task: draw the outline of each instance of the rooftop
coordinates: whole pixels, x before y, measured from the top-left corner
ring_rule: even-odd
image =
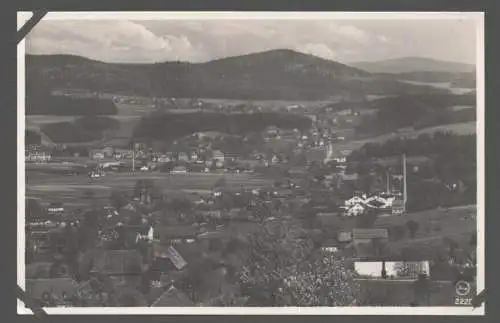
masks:
[[[353,239],[371,239],[384,238],[388,238],[388,230],[383,228],[379,229],[359,229],[355,228],[352,233]]]
[[[194,304],[184,292],[178,289],[172,286],[164,292],[156,301],[152,303],[151,307],[175,307],[190,306],[194,306]]]

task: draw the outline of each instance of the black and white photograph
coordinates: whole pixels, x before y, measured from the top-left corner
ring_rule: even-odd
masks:
[[[18,283],[29,303],[49,314],[329,314],[484,315],[484,306],[474,306],[474,299],[484,288],[484,14],[479,12],[84,12],[48,12],[18,45]],[[18,314],[33,314],[32,307],[18,300]],[[30,13],[17,12],[20,26],[30,18]]]

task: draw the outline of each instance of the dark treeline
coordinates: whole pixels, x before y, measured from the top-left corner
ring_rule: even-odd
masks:
[[[41,131],[47,135],[53,142],[64,142],[68,143],[75,142],[85,142],[99,140],[101,139],[106,131],[117,129],[119,126],[119,121],[112,118],[101,116],[85,116],[77,119],[73,122],[61,122],[45,124],[41,126]]]
[[[211,131],[217,131],[232,134],[244,134],[254,132],[259,132],[270,126],[276,126],[283,129],[308,129],[311,125],[311,121],[309,118],[296,115],[270,112],[248,114],[240,113],[229,114],[219,113],[207,113],[165,114],[142,118],[134,131],[134,137],[139,138],[159,140],[169,140],[185,136],[196,132]]]
[[[41,137],[37,132],[30,130],[26,130],[25,133],[25,145],[40,145],[42,141],[41,142]]]
[[[374,101],[370,104],[371,108],[377,110],[376,114],[364,117],[362,124],[358,127],[357,131],[367,133],[387,133],[401,128],[408,127],[421,128],[447,124],[472,121],[476,119],[476,110],[472,108],[455,111],[451,110],[453,106],[476,106],[476,98],[474,94],[458,95],[413,95],[385,98]]]
[[[352,152],[349,158],[352,161],[360,161],[372,158],[381,158],[390,157],[396,155],[400,155],[404,153],[408,156],[428,156],[462,154],[466,156],[466,159],[471,159],[475,160],[476,152],[476,135],[457,135],[450,132],[437,132],[432,135],[423,133],[416,138],[400,139],[392,139],[382,143],[368,143],[359,149]]]
[[[373,109],[382,110],[391,110],[395,108],[410,109],[418,109],[424,107],[433,107],[437,109],[455,106],[476,106],[476,98],[475,94],[464,94],[460,95],[445,93],[425,93],[423,94],[413,94],[393,96],[389,96],[371,101],[367,100],[354,102],[343,101],[325,106],[323,109],[328,108],[332,109],[334,111],[339,111],[347,109],[364,110],[369,110]]]
[[[55,115],[70,116],[107,115],[114,115],[118,113],[117,107],[112,100],[99,98],[95,96],[85,97],[72,97],[51,95],[52,89],[50,83],[46,79],[47,75],[44,73],[36,73],[28,70],[26,80],[26,106],[25,113],[28,115]]]
[[[429,156],[429,161],[421,164],[416,168],[409,167],[408,182],[408,209],[414,211],[433,208],[439,206],[447,206],[476,203],[476,171],[477,167],[476,158],[476,135],[457,135],[439,132],[432,135],[424,134],[415,139],[403,139],[391,140],[381,144],[373,143],[367,144],[360,149],[353,152],[349,157],[350,161],[365,163],[370,160],[376,163],[377,158],[391,157],[405,153],[409,156]]]

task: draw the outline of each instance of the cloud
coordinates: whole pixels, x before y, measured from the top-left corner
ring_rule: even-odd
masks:
[[[377,37],[377,38],[380,42],[385,43],[389,42],[390,41],[389,38],[385,37],[387,36],[380,35],[378,36]]]
[[[287,20],[159,20],[151,21],[99,20],[80,21],[43,20],[34,29],[27,39],[26,46],[28,52],[38,54],[68,53],[105,61],[118,62],[151,62],[173,60],[200,62],[219,58],[269,50],[289,48],[345,63],[350,61],[373,60],[407,56],[422,56],[461,61],[473,61],[475,57],[475,24],[465,21],[459,22],[447,20],[431,21],[421,20]]]
[[[372,36],[367,32],[355,27],[351,25],[335,25],[330,27],[331,30],[336,33],[348,39],[353,40],[362,44],[366,44],[370,42],[372,40]]]
[[[129,21],[44,21],[37,26],[27,40],[27,51],[36,54],[51,54],[63,52],[70,54],[80,55],[96,59],[115,61],[125,58],[131,61],[140,61],[151,62],[169,59],[191,59],[196,58],[196,53],[189,39],[183,35],[156,35],[142,25]]]
[[[324,44],[320,43],[309,43],[305,45],[297,48],[295,48],[299,51],[317,56],[323,58],[333,60],[336,58],[335,53],[331,48]]]

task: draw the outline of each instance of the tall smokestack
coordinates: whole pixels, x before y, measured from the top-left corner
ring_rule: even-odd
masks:
[[[403,200],[404,206],[403,204],[404,210],[405,211],[406,211],[407,195],[407,171],[406,158],[406,154],[403,154]]]
[[[390,175],[388,170],[386,170],[386,191],[389,195],[391,193],[390,184]]]

